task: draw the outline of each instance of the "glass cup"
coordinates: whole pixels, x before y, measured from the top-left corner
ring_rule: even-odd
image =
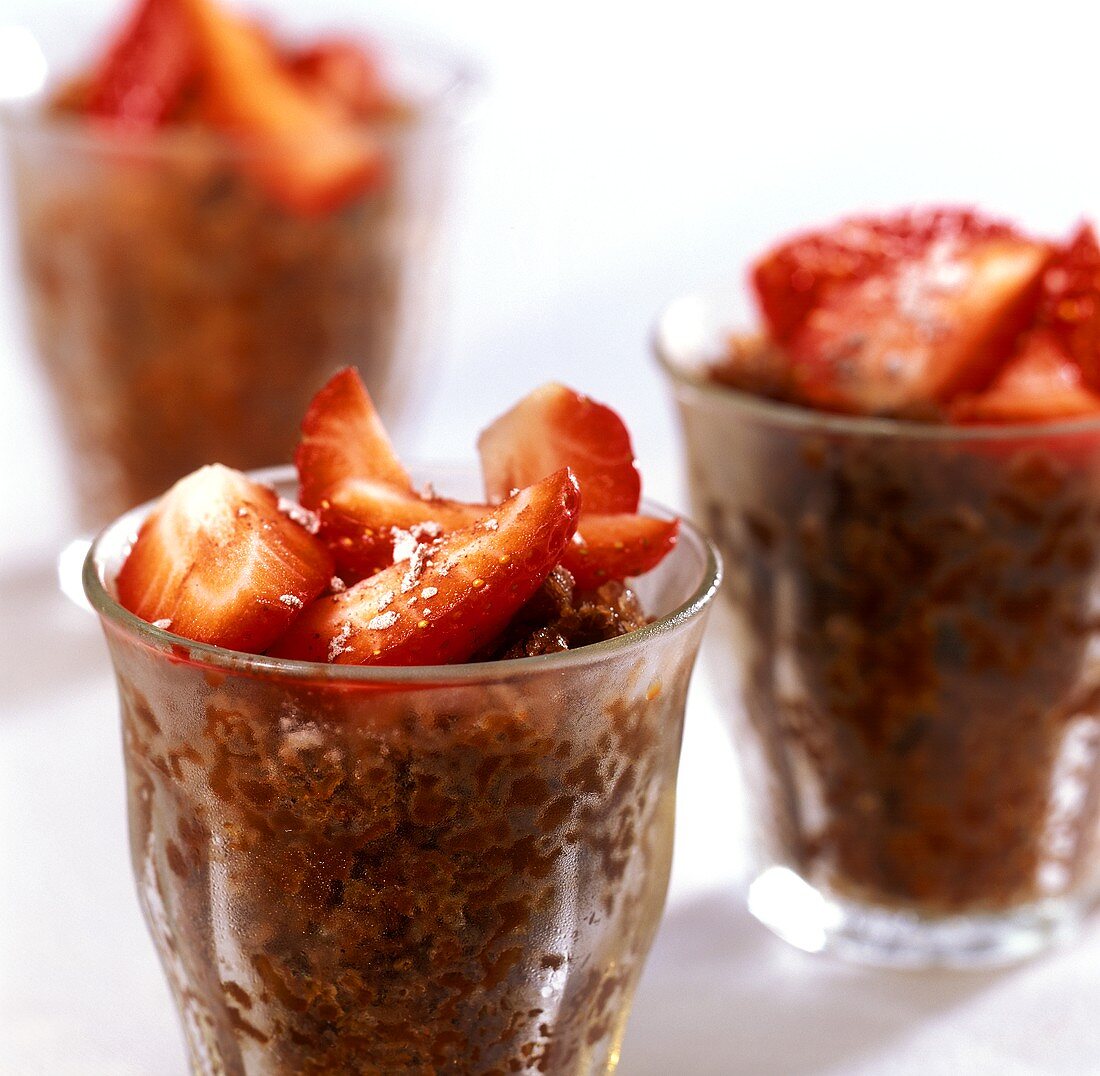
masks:
[[[137,619],[115,603],[109,588],[145,508],[116,520],[96,541],[85,564],[85,587],[104,628],[120,691],[128,782],[132,857],[141,903],[177,1001],[196,1073],[236,1076],[345,1072],[610,1073],[615,1067],[631,999],[663,907],[671,856],[676,775],[687,685],[720,571],[713,547],[686,523],[677,549],[637,587],[656,621],[630,635],[562,654],[481,664],[410,668],[330,666],[247,655],[189,642]],[[293,495],[293,473],[285,469],[257,476]]]
[[[727,559],[729,582],[713,650],[743,762],[755,846],[749,909],[777,933],[806,950],[829,949],[865,962],[907,966],[996,964],[1024,957],[1071,933],[1098,893],[1097,825],[1100,820],[1100,707],[1098,547],[1100,536],[1100,421],[994,428],[962,428],[823,414],[746,395],[707,380],[704,367],[723,353],[744,309],[734,290],[680,299],[660,319],[655,344],[681,415],[695,509]]]
[[[313,393],[338,366],[357,365],[389,426],[398,428],[410,398],[423,383],[424,335],[438,271],[436,241],[457,128],[470,80],[460,64],[423,43],[386,47],[380,48],[396,91],[408,105],[400,117],[363,132],[382,143],[390,164],[386,183],[335,212],[307,216],[280,207],[251,177],[261,152],[242,150],[207,128],[169,128],[143,140],[112,135],[71,117],[49,113],[41,99],[4,105],[0,114],[12,181],[28,307],[39,355],[52,386],[69,455],[81,526],[95,529],[212,458],[245,470],[290,457],[301,417]]]

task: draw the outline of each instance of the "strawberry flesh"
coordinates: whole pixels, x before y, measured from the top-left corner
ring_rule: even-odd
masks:
[[[1087,224],[1080,227],[1067,244],[1056,252],[1043,276],[1042,290],[1036,322],[1038,327],[1049,330],[1067,354],[1080,366],[1087,384],[1093,389],[1100,390],[1100,248],[1093,227]]]
[[[1051,329],[1033,331],[1026,336],[1018,353],[1009,361],[989,388],[976,396],[959,398],[952,410],[952,417],[956,422],[985,424],[1052,421],[1100,414],[1100,397],[1087,387],[1080,366],[1066,351],[1063,341]]]
[[[367,479],[386,484],[398,490],[412,494],[412,481],[397,455],[358,372],[351,366],[338,371],[313,398],[302,424],[302,437],[295,456],[301,487],[300,495],[303,506],[315,510],[321,509],[329,496],[349,479]]]
[[[355,582],[393,564],[395,542],[405,531],[435,536],[471,526],[491,514],[492,506],[467,504],[436,498],[425,498],[393,484],[367,479],[348,479],[330,493],[319,510],[321,523],[319,535],[332,552],[339,576],[346,582]]]
[[[376,58],[359,43],[338,38],[324,39],[288,57],[288,65],[302,86],[312,94],[339,108],[348,119],[364,123],[382,118],[393,112],[394,104]]]
[[[921,258],[935,243],[949,242],[959,244],[1014,237],[1016,233],[1008,223],[983,218],[971,210],[954,208],[911,209],[886,217],[863,217],[844,220],[825,230],[801,233],[771,250],[754,265],[750,278],[772,341],[783,344],[789,342],[811,312],[834,289],[882,272],[892,265]]]
[[[115,582],[118,601],[135,615],[195,641],[258,654],[267,648],[329,583],[334,565],[322,543],[281,510],[275,492],[226,467],[215,465],[198,470],[175,484],[147,517]]]
[[[463,662],[501,633],[520,608],[532,597],[561,558],[576,529],[581,499],[575,478],[563,469],[508,499],[480,523],[409,551],[408,558],[342,592],[317,600],[270,651],[276,656],[341,664],[418,665]]]
[[[585,512],[634,514],[639,506],[641,483],[628,430],[614,410],[562,385],[550,383],[534,391],[482,432],[478,443],[488,497],[495,501],[566,466],[572,470],[580,486]]]
[[[142,0],[93,75],[83,104],[88,114],[109,125],[135,132],[147,132],[165,123],[180,105],[185,93],[197,74],[197,50],[191,27],[178,0]]]
[[[830,288],[789,343],[794,391],[799,401],[818,408],[856,413],[925,415],[959,392],[977,390],[988,384],[1035,313],[1041,277],[1050,253],[1046,245],[1015,237],[972,240],[967,237],[934,243],[918,258],[900,262],[858,281]]]
[[[334,211],[383,181],[386,169],[384,150],[371,135],[347,120],[339,108],[307,91],[287,68],[269,39],[248,23],[218,9],[211,0],[178,0],[185,10],[197,43],[207,116],[212,125],[225,131],[244,151],[243,161],[272,197],[291,211],[304,215],[318,215]]]
[[[679,520],[664,520],[640,515],[583,513],[577,533],[562,558],[562,564],[574,576],[578,590],[594,590],[610,580],[622,581],[654,569],[675,546],[679,531]]]

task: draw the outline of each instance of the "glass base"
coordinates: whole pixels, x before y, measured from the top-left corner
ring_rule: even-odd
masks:
[[[805,952],[827,952],[858,964],[903,969],[955,968],[972,969],[1006,966],[1024,960],[1076,936],[1083,912],[1078,903],[1062,899],[1042,901],[1002,913],[949,916],[933,918],[835,898],[820,891],[787,867],[771,866],[759,873],[749,886],[748,901],[749,912],[782,939]]]

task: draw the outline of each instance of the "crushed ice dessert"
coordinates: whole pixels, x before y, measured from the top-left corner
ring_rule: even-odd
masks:
[[[836,912],[820,929],[860,955],[889,962],[983,962],[1032,952],[1078,918],[1097,888],[1096,826],[1100,820],[1100,679],[1095,664],[1098,541],[1100,537],[1100,249],[1089,224],[1065,239],[1038,238],[971,210],[937,209],[850,220],[779,243],[753,265],[750,276],[762,326],[756,333],[730,323],[710,355],[686,362],[664,343],[683,414],[696,507],[729,564],[727,661],[722,672],[745,710],[739,740],[751,787],[763,891],[787,870],[813,886]]]
[[[627,430],[613,411],[557,384],[538,389],[481,436],[487,500],[477,505],[418,490],[395,454],[358,375],[345,369],[324,386],[308,410],[297,455],[299,489],[277,489],[223,466],[206,467],[176,484],[146,515],[117,569],[103,570],[89,589],[102,614],[120,685],[130,797],[132,849],[142,902],[177,999],[196,1071],[234,1074],[455,1073],[596,1073],[614,1069],[631,997],[661,911],[669,866],[680,721],[703,618],[685,616],[653,633],[635,591],[637,577],[664,573],[685,553],[676,518],[639,513],[640,483]],[[670,592],[653,616],[670,613],[706,580],[701,561]]]
[[[407,87],[392,74],[387,53],[350,29],[310,39],[283,37],[270,25],[209,0],[138,0],[108,44],[87,67],[28,108],[5,108],[3,118],[14,188],[28,304],[37,345],[68,435],[83,524],[95,527],[161,491],[209,459],[247,470],[289,457],[298,420],[315,386],[338,366],[353,361],[387,414],[398,409],[416,356],[410,318],[420,311],[450,152],[445,77],[434,73]]]

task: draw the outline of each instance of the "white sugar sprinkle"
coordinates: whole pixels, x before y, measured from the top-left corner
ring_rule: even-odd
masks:
[[[351,651],[350,647],[345,645],[350,637],[351,633],[351,623],[346,621],[342,624],[340,632],[330,641],[327,658],[330,663],[335,661],[341,654]]]
[[[329,589],[335,593],[339,593],[345,591],[347,587],[344,581],[339,576],[333,576],[329,583]]]
[[[433,586],[427,586],[421,592],[421,597],[424,599],[429,599],[433,597],[438,593],[438,589]]]
[[[492,517],[488,517],[482,524],[483,528],[488,531],[496,531],[498,528],[498,521]]]
[[[278,510],[312,534],[317,534],[320,528],[320,520],[317,514],[286,498],[280,497],[278,503]]]
[[[280,596],[278,600],[290,608],[301,609],[304,604],[302,600],[295,595],[287,593]]]
[[[380,614],[372,618],[367,625],[368,630],[382,630],[390,628],[397,622],[398,616],[396,611],[391,610]]]

